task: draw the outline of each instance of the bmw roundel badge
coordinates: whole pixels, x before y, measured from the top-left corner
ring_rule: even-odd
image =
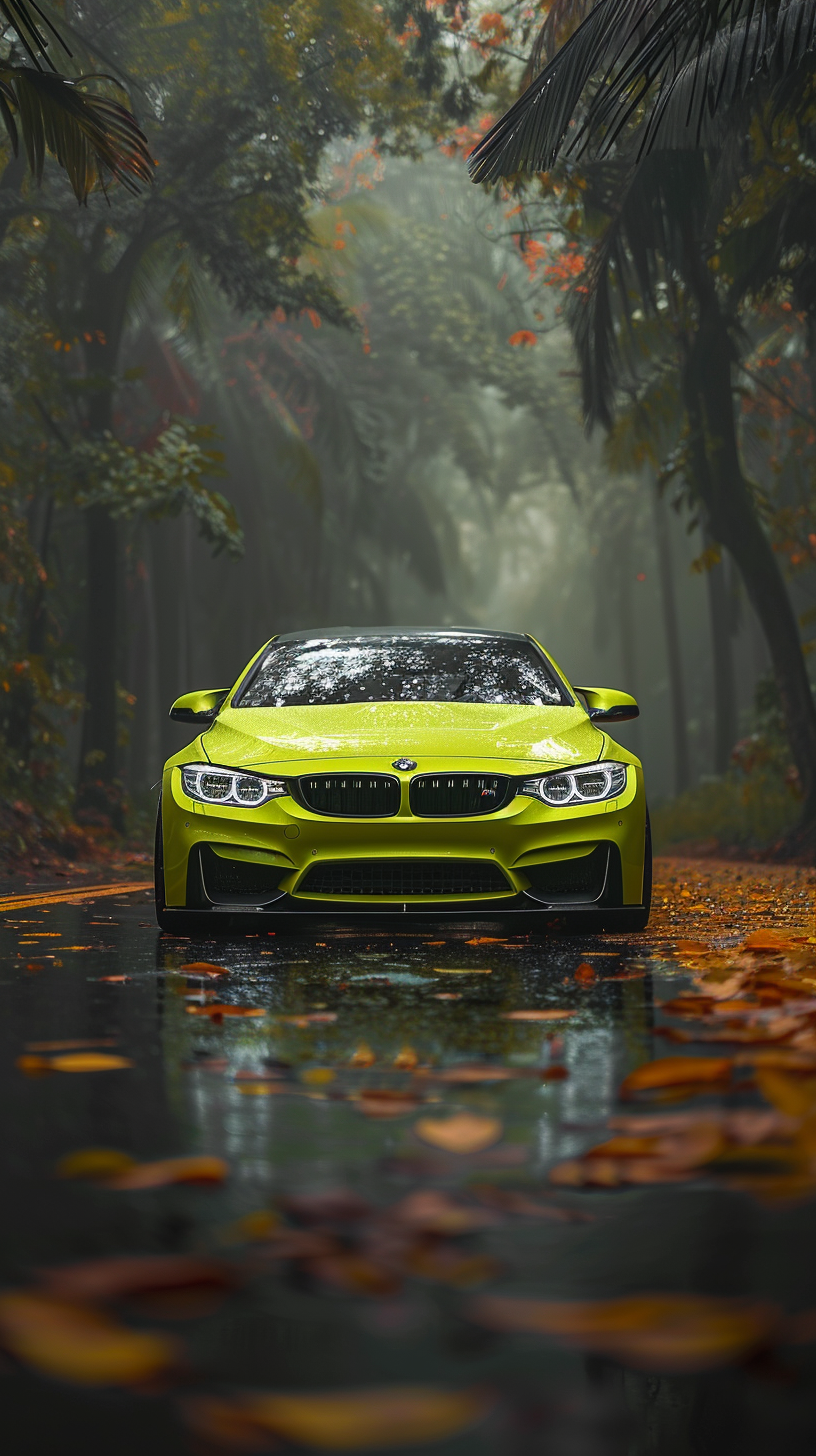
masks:
[[[402,757],[392,762],[392,767],[398,770],[405,771],[410,771],[417,768],[417,761],[406,757]]]

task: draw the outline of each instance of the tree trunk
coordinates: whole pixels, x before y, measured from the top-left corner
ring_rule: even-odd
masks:
[[[93,822],[109,821],[120,831],[123,826],[122,792],[117,783],[118,535],[116,523],[102,506],[95,505],[85,511],[86,565],[85,699],[83,716],[76,806],[78,817]],[[88,434],[102,436],[111,426],[113,378],[117,349],[112,346],[110,359],[101,353],[107,344],[88,346],[88,372],[101,378],[101,386],[90,398]]]
[[[116,523],[102,506],[92,506],[86,512],[86,662],[85,698],[76,804],[78,817],[94,822],[109,821],[120,833],[124,826],[124,792],[117,776],[117,746],[118,608],[119,583],[118,534]],[[89,263],[82,323],[86,333],[85,358],[88,377],[96,382],[88,401],[87,434],[97,438],[112,430],[114,387],[131,280],[140,251],[134,242],[112,272],[105,272]]]
[[[713,659],[713,693],[715,724],[713,764],[715,775],[725,775],[731,763],[731,754],[737,738],[737,710],[733,655],[731,609],[724,561],[720,559],[710,566],[706,572]],[[707,550],[714,545],[708,532],[704,530],[703,539]]]
[[[681,794],[689,788],[691,782],[685,687],[671,545],[663,500],[655,487],[652,492],[654,526],[659,567],[661,598],[669,675],[674,754],[675,794]]]
[[[116,776],[117,712],[116,682],[117,628],[117,526],[104,508],[93,506],[85,514],[87,556],[86,600],[85,699],[80,760],[80,783],[86,803],[82,807],[108,813],[110,788]]]
[[[713,537],[728,549],[741,574],[750,601],[762,627],[767,642],[786,723],[791,751],[799,776],[803,799],[803,812],[798,834],[801,845],[816,839],[816,711],[805,666],[796,617],[778,562],[757,514],[749,486],[742,472],[735,429],[731,374],[733,351],[726,320],[720,309],[711,274],[699,260],[692,281],[699,308],[699,327],[686,362],[683,383],[696,485]]]

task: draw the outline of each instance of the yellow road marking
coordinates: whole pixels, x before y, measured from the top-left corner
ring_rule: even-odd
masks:
[[[132,882],[110,885],[91,885],[78,889],[59,891],[30,895],[22,895],[6,897],[0,897],[0,911],[62,903],[68,903],[125,893],[130,893],[153,889],[153,880],[134,883]]]

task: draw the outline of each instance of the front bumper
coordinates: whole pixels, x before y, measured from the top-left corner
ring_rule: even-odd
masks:
[[[602,904],[606,911],[640,906],[643,892],[645,798],[641,765],[628,754],[627,786],[618,798],[601,804],[552,808],[528,796],[517,796],[496,813],[458,818],[420,818],[410,813],[407,789],[411,774],[405,774],[403,799],[399,814],[382,819],[336,818],[313,813],[288,796],[255,809],[199,804],[183,792],[180,765],[198,757],[196,744],[165,767],[161,805],[166,908],[234,915],[270,913],[285,915],[378,915],[500,916],[543,911],[569,917]],[[329,894],[310,891],[307,877],[316,867],[408,861],[480,866],[506,887],[489,894]],[[602,878],[586,898],[550,894],[551,870],[594,857],[606,863]],[[213,895],[205,867],[214,857],[228,865],[244,867],[250,883],[254,872],[259,888],[247,894]],[[328,766],[334,772],[393,772],[391,765],[367,760],[364,767],[335,760]],[[422,765],[429,774],[451,769],[484,772],[484,765],[458,761]],[[527,763],[505,769],[529,774]]]

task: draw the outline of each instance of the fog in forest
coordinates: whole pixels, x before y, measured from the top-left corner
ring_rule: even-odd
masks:
[[[592,354],[580,343],[582,297],[597,285],[599,202],[571,172],[474,187],[466,159],[519,86],[534,13],[402,7],[399,20],[363,5],[338,33],[330,15],[239,6],[225,51],[218,6],[156,16],[146,3],[128,8],[114,37],[102,4],[82,10],[87,41],[127,83],[146,138],[103,190],[49,162],[39,183],[8,145],[0,199],[3,341],[0,369],[5,520],[2,736],[5,795],[37,815],[122,830],[149,822],[163,760],[186,740],[167,710],[182,691],[231,685],[251,655],[275,633],[312,626],[464,624],[530,631],[577,684],[621,687],[637,696],[642,716],[620,736],[645,762],[653,810],[682,796],[683,812],[656,831],[677,841],[729,834],[746,843],[783,831],[795,818],[810,747],[803,728],[791,763],[767,642],[754,610],[764,596],[759,573],[750,606],[744,569],[716,533],[681,387],[684,331],[678,272],[660,261],[641,303],[606,301],[612,381],[594,383]],[[744,374],[734,374],[735,431],[763,527],[772,537],[804,637],[812,608],[809,476],[802,462],[807,368],[787,301],[754,305],[746,292]],[[777,651],[808,718],[793,618]]]
[[[159,317],[147,317],[128,342],[129,358],[153,407],[212,422],[224,452],[223,491],[235,509],[245,539],[240,557],[213,556],[190,518],[141,526],[129,534],[125,594],[128,640],[120,676],[135,700],[126,764],[130,792],[138,797],[158,774],[163,758],[187,741],[165,710],[182,690],[232,684],[257,647],[277,632],[336,625],[472,625],[528,631],[544,644],[574,683],[620,687],[638,697],[642,719],[621,729],[622,740],[645,760],[653,801],[726,771],[716,740],[712,612],[726,611],[725,647],[733,662],[734,729],[749,732],[756,682],[769,670],[763,640],[734,575],[722,563],[709,572],[699,565],[705,546],[698,520],[670,487],[659,496],[648,472],[624,476],[609,469],[600,431],[588,438],[583,428],[570,338],[559,316],[559,283],[544,287],[523,263],[506,208],[469,186],[459,157],[377,163],[362,153],[334,164],[334,198],[315,216],[315,230],[329,251],[327,265],[352,313],[347,330],[307,317],[251,325],[219,308],[207,314],[200,343],[181,337]],[[678,689],[689,770],[679,778],[674,732]],[[666,611],[675,619],[680,657],[671,676]],[[532,324],[534,346],[507,342]]]

